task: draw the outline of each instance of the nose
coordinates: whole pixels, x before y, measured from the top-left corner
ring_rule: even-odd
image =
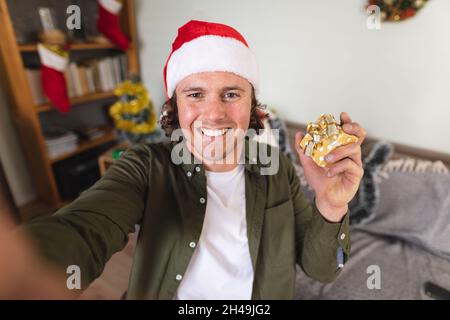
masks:
[[[226,118],[226,106],[224,102],[219,98],[214,97],[210,100],[204,110],[204,118],[212,122],[219,122],[224,119]]]

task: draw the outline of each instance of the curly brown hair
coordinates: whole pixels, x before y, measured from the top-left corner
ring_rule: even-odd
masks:
[[[161,114],[159,122],[167,137],[170,137],[174,130],[180,128],[178,116],[178,110],[176,94],[174,92],[173,96],[164,103],[161,110]],[[251,110],[249,125],[249,129],[255,129],[257,134],[259,134],[259,129],[264,129],[263,120],[267,117],[267,113],[264,110],[265,106],[260,103],[256,98],[255,92],[252,87]]]

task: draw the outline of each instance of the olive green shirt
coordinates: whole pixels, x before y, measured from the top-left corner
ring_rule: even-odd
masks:
[[[191,259],[201,233],[207,204],[207,185],[204,167],[200,164],[174,164],[171,159],[172,144],[166,143],[137,145],[125,152],[97,183],[81,194],[79,198],[50,217],[36,219],[27,224],[26,228],[36,239],[42,252],[46,257],[66,270],[69,265],[80,266],[83,290],[101,274],[106,263],[113,254],[123,249],[136,225],[140,227],[126,299],[169,299],[173,298]],[[263,175],[260,170],[265,166],[257,158],[254,164],[250,162],[246,148],[245,181],[247,234],[254,275],[252,299],[290,299],[294,298],[296,263],[300,266],[308,276],[323,282],[330,282],[336,278],[348,257],[350,248],[348,212],[341,223],[329,223],[321,215],[315,206],[308,203],[301,192],[299,179],[290,160],[280,152],[279,159],[279,169],[275,175]]]

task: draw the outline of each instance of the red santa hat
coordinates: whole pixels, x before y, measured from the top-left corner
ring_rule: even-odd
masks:
[[[188,76],[195,73],[219,71],[232,72],[248,80],[253,86],[256,92],[258,92],[259,86],[259,76],[257,62],[254,54],[250,49],[245,39],[238,31],[231,27],[223,24],[192,20],[187,23],[178,29],[178,34],[172,45],[172,51],[167,60],[164,70],[164,79],[167,97],[171,98],[178,83]]]

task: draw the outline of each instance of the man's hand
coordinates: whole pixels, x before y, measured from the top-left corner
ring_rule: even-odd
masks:
[[[325,219],[331,222],[340,222],[345,214],[348,210],[348,204],[357,192],[363,173],[361,154],[361,145],[366,135],[365,130],[358,124],[352,121],[347,112],[342,112],[340,116],[342,128],[346,133],[354,135],[358,137],[358,141],[344,146],[338,147],[327,155],[324,159],[328,162],[328,166],[323,168],[317,165],[311,158],[306,156],[300,146],[300,142],[304,135],[301,131],[296,134],[295,143],[296,149],[308,183],[315,192],[317,208]]]
[[[66,276],[59,270],[55,270],[43,263],[34,251],[32,245],[24,235],[17,232],[13,223],[4,213],[0,212],[0,300],[5,299],[73,299],[77,297],[66,289]]]

